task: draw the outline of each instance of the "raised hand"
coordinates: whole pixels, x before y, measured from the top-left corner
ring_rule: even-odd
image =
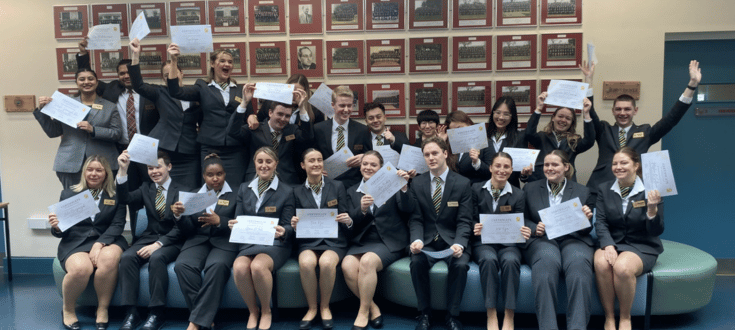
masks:
[[[701,72],[701,68],[699,68],[699,62],[695,60],[691,60],[689,66],[689,70],[690,80],[689,85],[693,87],[697,87],[701,80],[702,76]]]

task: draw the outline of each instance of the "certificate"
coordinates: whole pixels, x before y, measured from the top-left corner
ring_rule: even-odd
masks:
[[[546,234],[549,239],[553,239],[590,227],[591,225],[589,220],[582,210],[583,205],[577,196],[573,199],[539,211],[540,219],[545,225]]]
[[[526,241],[522,236],[520,231],[524,224],[524,213],[510,213],[508,214],[480,214],[480,221],[482,225],[481,238],[483,244],[503,244],[522,243]]]
[[[595,47],[593,43],[589,43],[587,44],[588,54],[588,62],[590,65],[599,63],[598,62],[598,59],[597,59],[595,51]]]
[[[475,125],[459,128],[447,130],[447,134],[452,151],[454,154],[465,153],[469,152],[471,149],[475,149],[479,150],[488,147],[488,142],[487,135],[484,124],[480,123]]]
[[[440,251],[436,251],[420,250],[429,257],[433,258],[434,259],[443,259],[452,255],[453,255],[454,251],[450,248]]]
[[[286,104],[292,104],[293,102],[294,91],[295,85],[291,84],[273,83],[261,82],[257,82],[255,88],[253,96],[255,98],[269,100]]]
[[[132,40],[136,38],[140,41],[142,40],[151,32],[146,19],[145,12],[142,10],[133,23],[129,32],[129,40],[133,41]]]
[[[213,52],[213,44],[211,26],[209,25],[175,25],[171,27],[171,41],[179,46],[180,52],[183,54],[199,54],[205,52]]]
[[[378,146],[374,147],[375,151],[379,152],[383,159],[383,163],[385,164],[389,163],[394,164],[398,164],[400,156],[400,154],[391,148],[390,145],[382,145],[384,146]]]
[[[135,133],[128,146],[127,150],[130,156],[130,160],[136,162],[152,166],[158,166],[158,156],[157,156],[159,141],[160,140],[136,133]]]
[[[95,215],[100,212],[98,206],[89,190],[86,190],[72,197],[50,206],[48,208],[51,213],[55,213],[59,222],[58,227],[62,232],[76,224],[86,219]]]
[[[191,215],[199,212],[204,210],[208,207],[213,205],[217,203],[218,197],[216,193],[212,190],[207,192],[201,193],[193,193],[181,191],[179,193],[179,201],[183,203],[185,208],[183,215]]]
[[[508,153],[511,157],[513,161],[513,171],[521,171],[525,167],[530,165],[533,168],[539,153],[539,150],[535,149],[515,148],[505,148],[504,147],[502,151]]]
[[[586,96],[589,84],[579,82],[563,80],[551,80],[547,90],[548,95],[544,102],[545,104],[554,105],[562,107],[566,107],[572,109],[583,109],[583,101]]]
[[[326,84],[322,83],[320,85],[314,93],[309,99],[309,103],[313,106],[320,110],[324,113],[326,117],[331,118],[334,116],[334,110],[332,104],[332,94],[333,92]]]
[[[374,200],[374,205],[381,206],[400,190],[404,186],[407,184],[407,180],[397,175],[397,169],[391,162],[385,162],[383,167],[377,172],[364,184],[363,189],[365,193],[371,195]]]
[[[72,98],[58,91],[55,91],[52,96],[52,101],[44,106],[41,110],[41,112],[71,127],[76,128],[78,123],[84,120],[88,113],[90,112],[91,108]]]
[[[88,44],[86,48],[89,50],[117,50],[121,48],[120,33],[120,24],[104,24],[92,27],[92,28],[88,34]]]
[[[418,174],[424,173],[428,171],[429,169],[423,157],[423,154],[421,148],[415,147],[404,143],[402,149],[398,163],[398,168],[403,170],[408,171],[415,169]]]
[[[354,156],[350,149],[345,146],[331,156],[324,160],[323,165],[328,177],[333,179],[339,176],[348,170],[350,170],[346,163],[347,159]]]
[[[658,190],[661,196],[660,197],[678,195],[668,150],[663,150],[661,151],[645,153],[641,155],[642,167],[642,172],[646,195],[647,196],[649,191]]]
[[[229,242],[234,243],[263,245],[272,246],[274,240],[278,218],[274,218],[253,216],[239,216],[235,219],[238,221],[232,228]]]
[[[296,215],[299,219],[297,224],[296,233],[296,238],[338,238],[338,222],[335,220],[338,213],[338,209],[296,209]]]

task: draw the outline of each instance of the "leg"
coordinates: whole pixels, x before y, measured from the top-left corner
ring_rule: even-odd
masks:
[[[219,308],[225,286],[230,276],[232,266],[238,252],[234,251],[223,250],[213,246],[206,257],[206,262],[204,266],[204,275],[201,287],[198,292],[194,301],[189,320],[192,323],[202,327],[210,327],[213,322]]]
[[[270,329],[272,320],[271,303],[271,297],[273,286],[273,282],[274,260],[267,254],[261,253],[254,258],[251,264],[252,277],[256,293],[260,301],[261,311],[260,321],[258,325],[258,329]]]
[[[619,301],[620,313],[620,330],[628,330],[632,328],[631,321],[631,317],[630,313],[635,296],[636,282],[636,277],[642,273],[643,267],[642,260],[635,253],[629,252],[622,252],[619,255],[613,267],[615,291]]]
[[[112,244],[102,248],[99,255],[97,263],[97,268],[95,272],[94,285],[98,300],[98,304],[96,316],[96,323],[108,323],[109,319],[108,312],[109,305],[117,284],[118,268],[121,256],[123,252],[119,246]]]
[[[497,317],[497,313],[496,308],[487,308],[486,310],[487,324],[487,330],[499,330],[499,326]]]
[[[522,256],[519,247],[511,246],[513,247],[504,247],[499,251],[499,255],[501,271],[501,293],[504,297],[505,307],[503,325],[503,330],[510,330],[514,329],[514,314],[520,282],[520,268]]]
[[[317,282],[316,273],[317,257],[313,250],[305,250],[300,253],[298,258],[299,264],[300,277],[306,300],[308,304],[308,310],[306,314],[302,319],[302,321],[309,321],[314,319],[318,311],[317,300]]]
[[[160,307],[161,308],[165,307],[168,287],[168,273],[167,268],[168,264],[174,261],[179,253],[179,247],[174,246],[164,246],[154,252],[149,258],[149,276],[150,284],[149,288],[151,295],[151,300],[149,303],[149,307],[156,308]]]
[[[372,313],[373,319],[381,315],[379,310],[373,300],[377,284],[377,272],[383,269],[382,261],[375,253],[367,252],[360,259],[358,277],[358,286],[359,290],[360,306],[357,317],[354,324],[362,327],[366,326],[369,319]],[[371,311],[375,305],[375,312]]]
[[[336,268],[340,260],[338,255],[335,251],[327,250],[321,254],[318,261],[320,274],[319,278],[320,302],[320,311],[322,320],[332,320],[332,315],[329,306],[330,301],[335,282],[336,274]]]
[[[341,265],[347,286],[356,297],[360,297],[358,286],[358,280],[360,263],[360,259],[363,255],[347,255],[343,260]]]
[[[175,263],[174,270],[177,276],[180,288],[185,299],[186,304],[191,313],[193,309],[196,298],[201,289],[202,283],[201,273],[210,250],[210,245],[207,243],[193,246],[192,246],[181,252],[177,258]]]
[[[493,314],[496,314],[495,310],[497,301],[497,288],[499,279],[498,272],[499,263],[497,254],[494,247],[491,245],[481,245],[474,248],[472,256],[478,265],[480,270],[481,285],[485,300],[485,306],[488,311],[488,318],[491,309]],[[491,322],[489,318],[487,322]]]
[[[567,312],[567,329],[572,330],[582,330],[586,329],[589,322],[591,311],[590,313],[591,298],[593,287],[593,248],[581,241],[576,239],[571,238],[563,241],[561,244],[562,266],[564,271],[566,284],[568,301]]]
[[[598,292],[603,309],[605,313],[605,319],[604,330],[616,330],[614,303],[615,301],[615,288],[613,278],[613,268],[605,258],[603,249],[597,249],[594,254],[594,260],[595,274]]]
[[[558,247],[554,241],[550,241],[544,238],[540,238],[531,242],[525,251],[524,256],[531,267],[532,271],[532,281],[535,297],[536,312],[539,328],[544,330],[558,329],[556,318],[557,291],[559,278],[561,270],[561,254]]]
[[[65,267],[67,272],[62,283],[63,311],[63,323],[69,325],[78,321],[75,311],[76,302],[80,295],[86,288],[90,277],[94,270],[94,268],[87,252],[77,252],[68,257],[65,262]]]
[[[460,310],[459,310],[467,280],[467,273],[469,269],[469,261],[470,257],[468,253],[463,253],[461,257],[457,258],[452,257],[448,257],[448,274],[447,297],[447,303],[448,315],[456,318],[459,316]]]
[[[251,273],[251,266],[252,260],[251,256],[240,256],[235,259],[233,267],[233,274],[235,283],[248,308],[250,314],[247,325],[248,329],[257,327],[259,311],[256,300],[253,279]]]
[[[56,172],[57,176],[59,180],[62,185],[63,189],[68,189],[73,185],[74,185],[78,184],[81,178],[81,170],[78,172],[74,173]]]
[[[141,258],[135,253],[146,244],[134,244],[122,254],[119,266],[119,279],[122,296],[121,305],[129,307],[137,305],[140,276],[140,266],[148,260]]]
[[[418,254],[411,254],[411,258],[410,269],[412,281],[417,299],[418,307],[419,311],[423,314],[431,314],[431,303],[429,271],[433,264],[425,254],[420,253]]]

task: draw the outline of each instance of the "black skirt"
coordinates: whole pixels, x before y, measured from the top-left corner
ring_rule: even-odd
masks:
[[[93,246],[97,241],[100,237],[88,237],[84,242],[75,248],[70,251],[63,259],[59,258],[62,269],[66,272],[65,263],[68,258],[72,255],[79,252],[90,252]],[[117,245],[124,251],[129,247],[127,242],[124,237],[118,236],[112,244]]]
[[[646,273],[650,271],[655,266],[658,256],[659,255],[648,254],[642,252],[634,246],[623,243],[617,243],[616,247],[619,252],[625,252],[623,251],[635,253],[641,260],[643,265],[643,269],[642,273]]]
[[[370,224],[370,226],[361,238],[360,242],[352,245],[347,252],[347,255],[352,255],[363,254],[369,252],[375,253],[380,258],[383,268],[384,269],[394,262],[401,258],[403,254],[403,249],[396,252],[391,252],[387,245],[382,240],[380,237],[376,226]]]
[[[237,257],[244,256],[255,256],[262,253],[267,254],[273,261],[274,266],[273,270],[275,271],[281,268],[289,258],[291,250],[290,247],[279,246],[275,246],[255,245],[249,244],[251,245],[241,245],[240,251]]]

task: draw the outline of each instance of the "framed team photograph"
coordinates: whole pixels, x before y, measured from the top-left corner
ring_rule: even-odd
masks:
[[[322,49],[323,39],[311,39],[309,40],[290,40],[290,69],[291,74],[299,73],[303,74],[307,77],[324,77],[324,69]]]
[[[262,76],[285,75],[287,74],[286,57],[286,41],[276,41],[274,42],[249,42],[249,68],[251,76]]]
[[[199,25],[207,24],[206,19],[206,6],[205,1],[187,1],[183,2],[179,1],[173,1],[169,3],[170,15],[170,26]]]
[[[166,22],[167,13],[166,8],[166,3],[162,2],[158,2],[154,3],[130,3],[130,17],[137,17],[142,12],[144,12],[151,33],[147,36],[166,36],[168,32]]]
[[[479,81],[475,82],[452,82],[452,109],[462,111],[471,116],[486,116],[491,114],[492,106],[492,81]]]
[[[352,40],[350,41],[327,41],[326,47],[327,61],[327,75],[345,75],[364,74],[365,72],[364,53],[364,40]]]
[[[178,58],[178,66],[185,75],[189,77],[199,77],[207,75],[207,53],[201,53],[199,54],[181,54]]]
[[[404,30],[405,23],[405,17],[404,13],[405,3],[403,0],[366,0],[366,30]]]
[[[367,88],[366,102],[377,102],[382,104],[385,106],[386,112],[385,110],[386,117],[405,117],[406,112],[405,99],[404,93],[405,93],[405,83],[392,83],[390,84],[367,84],[366,88]]]
[[[453,37],[453,72],[472,71],[492,71],[492,35],[485,36],[469,37]]]
[[[435,38],[413,38],[409,39],[410,58],[410,67],[409,71],[412,73],[429,72],[447,72],[447,49],[448,37],[437,37]]]
[[[363,31],[363,5],[362,0],[326,0],[326,26],[328,32],[353,31]]]
[[[89,28],[88,9],[88,5],[71,5],[67,6],[53,6],[54,20],[55,38],[60,39],[79,39],[85,37],[88,33]]]
[[[503,96],[509,96],[515,101],[518,114],[530,114],[534,108],[535,110],[537,93],[536,92],[536,88],[537,80],[521,80],[519,81],[496,81],[496,99],[497,99]]]
[[[496,48],[497,58],[496,70],[500,71],[515,70],[535,70],[537,67],[536,53],[537,54],[536,46],[537,40],[537,35],[527,35],[497,36]]]
[[[448,1],[442,0],[408,0],[409,6],[409,29],[420,29],[443,28],[447,28],[448,10]]]
[[[367,54],[366,63],[367,61],[367,70],[368,74],[384,74],[388,73],[397,74],[403,74],[405,71],[405,39],[388,39],[386,40],[366,40]]]
[[[547,104],[542,111],[542,115],[551,115],[560,107],[553,105],[551,105]],[[538,93],[539,94],[543,92],[547,91],[549,85],[551,81],[551,79],[544,79],[540,81],[541,86],[540,89]],[[578,82],[582,82],[582,80],[580,79],[563,79],[565,80]],[[575,109],[575,113],[577,114],[581,114],[582,113],[582,109]]]
[[[496,26],[501,27],[526,26],[537,26],[537,0],[494,0],[496,3],[496,22],[497,20]]]
[[[492,0],[453,0],[453,28],[467,28],[492,27]]]
[[[59,81],[63,81],[67,80],[71,81],[75,80],[75,75],[78,69],[76,58],[77,53],[79,53],[79,47],[74,47],[72,48],[56,48],[57,67],[58,77]]]
[[[208,7],[209,24],[212,26],[212,32],[214,35],[221,34],[242,34],[246,33],[245,26],[245,18],[244,1],[208,1]]]
[[[541,25],[554,25],[569,24],[573,25],[582,23],[582,0],[541,0]]]
[[[79,89],[76,87],[71,88],[69,87],[61,87],[57,89],[59,92],[70,97],[75,97],[79,95],[80,93]]]
[[[279,33],[285,33],[285,4],[284,0],[250,0],[248,4],[249,17],[248,21],[250,34]]]
[[[117,70],[118,64],[121,60],[129,58],[127,49],[115,50],[110,51],[98,50],[92,51],[94,55],[94,67],[99,79],[117,79],[118,77]]]
[[[541,34],[542,55],[541,62],[541,69],[577,69],[582,62],[582,33],[570,33],[566,34]]]
[[[410,105],[410,116],[413,117],[417,116],[418,112],[429,109],[434,111],[441,115],[446,115],[448,112],[448,82],[422,82],[420,83],[410,83],[409,89]]]
[[[289,3],[289,30],[290,34],[319,34],[323,33],[322,18],[322,1],[304,0],[291,0]]]
[[[167,44],[158,44],[156,45],[141,45],[140,59],[139,57],[141,74],[145,77],[150,78],[161,78],[161,65],[167,61]],[[182,56],[178,57],[180,61]],[[181,70],[185,70],[182,66]]]
[[[238,77],[247,76],[247,68],[246,61],[247,57],[241,57],[246,55],[246,42],[221,42],[219,43],[214,43],[213,46],[214,50],[221,49],[225,49],[230,51],[233,56],[233,68],[230,75]]]
[[[120,4],[92,4],[92,18],[93,26],[107,24],[119,24],[120,27],[121,37],[127,37],[129,29],[128,24],[128,11],[127,4],[124,3]]]
[[[349,118],[354,118],[359,119],[364,117],[362,114],[362,106],[366,103],[365,94],[365,84],[346,84],[347,87],[352,91],[353,95],[353,110]],[[329,84],[326,86],[333,90],[344,84]],[[312,88],[312,90],[316,90],[320,84],[318,82],[316,87]]]

